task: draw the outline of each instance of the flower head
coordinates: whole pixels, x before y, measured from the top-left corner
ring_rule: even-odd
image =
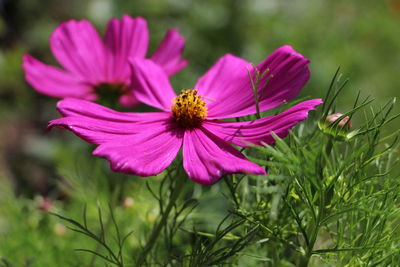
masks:
[[[49,127],[59,127],[68,129],[87,141],[98,146],[93,154],[108,159],[114,171],[142,176],[157,175],[170,165],[182,147],[183,149],[183,166],[189,177],[199,184],[208,185],[216,183],[222,176],[232,173],[247,173],[257,175],[266,175],[265,169],[247,160],[243,154],[231,145],[244,147],[274,143],[273,132],[280,137],[286,136],[289,130],[299,122],[307,118],[308,112],[321,103],[320,98],[302,102],[277,115],[251,121],[237,122],[222,121],[221,119],[243,116],[256,113],[255,101],[251,81],[248,75],[254,75],[255,71],[250,69],[251,65],[243,59],[228,54],[218,60],[215,64],[197,83],[192,89],[182,90],[180,95],[176,95],[170,84],[167,76],[160,67],[150,60],[132,59],[132,87],[137,88],[136,95],[139,101],[162,110],[164,112],[142,113],[121,113],[96,104],[74,99],[66,99],[58,102],[58,109],[64,117],[50,122]],[[259,82],[260,87],[258,103],[260,112],[271,109],[295,97],[309,78],[308,60],[288,46],[283,46],[255,67],[263,74],[267,69],[272,76],[262,76]]]
[[[114,18],[109,21],[104,39],[103,41],[91,23],[85,20],[78,21],[72,20],[62,23],[52,34],[50,38],[50,46],[53,54],[63,69],[44,64],[26,53],[23,58],[23,68],[25,72],[25,77],[28,82],[36,91],[49,96],[59,98],[71,97],[94,101],[100,97],[115,99],[125,106],[132,106],[138,103],[134,93],[135,88],[130,88],[129,82],[131,73],[129,65],[128,58],[145,58],[147,51],[149,39],[149,35],[146,20],[139,17],[133,18],[125,14],[121,20]],[[173,29],[168,31],[157,49],[150,59],[161,67],[169,75],[176,73],[187,65],[187,60],[181,58],[185,42],[177,30]]]

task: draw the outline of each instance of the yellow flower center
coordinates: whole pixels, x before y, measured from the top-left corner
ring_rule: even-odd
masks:
[[[197,89],[188,89],[186,90],[182,90],[179,96],[175,97],[172,101],[174,105],[171,108],[174,117],[176,121],[181,127],[188,128],[193,128],[199,125],[207,115],[207,107],[205,107],[206,103],[202,100],[202,96],[197,94]]]

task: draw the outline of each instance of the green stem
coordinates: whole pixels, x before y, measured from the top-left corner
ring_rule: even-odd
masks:
[[[176,201],[182,190],[185,181],[186,180],[181,177],[177,177],[177,178],[174,189],[170,190],[172,191],[169,201],[168,205],[162,214],[162,216],[158,224],[155,225],[149,238],[146,244],[140,254],[136,262],[136,266],[141,266],[145,261],[147,255],[152,249],[155,244],[158,237],[161,231],[165,226],[169,215],[172,209],[175,205]]]
[[[117,178],[117,182],[112,192],[110,202],[110,209],[114,209],[114,208],[117,204],[121,196],[123,184],[125,180],[126,179],[118,179],[118,176]],[[106,232],[110,225],[112,221],[112,218],[111,213],[108,217],[104,227],[104,231]],[[89,267],[93,267],[97,258],[97,255],[93,254],[91,258],[90,262],[88,265]],[[97,242],[97,245],[94,251],[97,252],[101,249],[101,244]]]
[[[322,208],[320,205],[318,214],[314,226],[310,225],[310,230],[309,241],[307,246],[305,249],[305,254],[304,256],[300,258],[300,261],[299,266],[302,267],[307,267],[309,263],[310,259],[312,255],[314,246],[319,233],[321,218],[322,213],[323,215],[323,206]]]
[[[318,191],[319,197],[319,204],[317,216],[315,217],[314,226],[311,225],[310,230],[309,240],[308,244],[306,248],[306,254],[301,258],[299,266],[302,267],[307,267],[309,263],[310,259],[312,255],[314,246],[317,239],[320,228],[320,224],[323,219],[325,215],[325,210],[326,200],[325,193],[327,193],[324,187],[324,183],[321,183],[321,187]],[[328,141],[325,148],[325,155],[321,153],[319,160],[320,173],[319,173],[321,181],[324,179],[323,174],[323,170],[326,164],[325,160],[325,156],[328,157],[331,153],[333,146],[333,138],[329,137]]]
[[[327,144],[325,150],[326,156],[327,154],[328,158],[332,150],[333,146],[333,138],[331,137],[330,136]]]

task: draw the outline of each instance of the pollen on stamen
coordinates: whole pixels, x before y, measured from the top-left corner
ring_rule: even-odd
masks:
[[[174,105],[171,108],[174,117],[176,121],[181,127],[188,128],[193,128],[199,126],[206,116],[207,114],[207,107],[205,107],[206,103],[202,100],[202,96],[197,94],[197,89],[188,89],[186,90],[182,90],[179,96],[175,97],[172,101]]]

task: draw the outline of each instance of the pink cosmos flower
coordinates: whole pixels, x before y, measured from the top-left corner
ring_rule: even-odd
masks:
[[[280,137],[286,136],[290,128],[307,118],[309,110],[322,103],[321,99],[304,101],[275,116],[266,117],[252,121],[236,122],[219,120],[257,113],[249,73],[255,75],[254,68],[245,60],[228,54],[219,59],[211,69],[202,77],[192,89],[184,90],[177,96],[171,86],[167,76],[161,67],[146,59],[132,59],[132,86],[139,101],[162,110],[162,112],[140,113],[124,113],[115,111],[97,104],[75,99],[66,99],[59,102],[57,108],[64,117],[49,122],[49,127],[57,127],[69,129],[85,140],[98,146],[92,154],[108,159],[113,171],[142,176],[150,176],[159,174],[170,165],[183,146],[183,166],[189,177],[196,182],[203,185],[215,184],[222,176],[232,173],[248,173],[256,175],[266,175],[265,169],[247,160],[245,156],[231,145],[246,147],[274,143],[273,132]],[[267,83],[264,93],[259,96],[259,106],[261,111],[271,109],[295,97],[309,78],[308,60],[288,46],[282,46],[255,67],[262,73],[269,70],[268,75],[264,75],[259,84],[261,89]]]
[[[133,18],[125,14],[120,21],[114,18],[109,21],[104,40],[100,36],[91,23],[85,20],[78,21],[72,20],[62,23],[52,34],[50,38],[50,46],[53,54],[64,69],[44,64],[27,54],[23,56],[23,68],[25,72],[25,77],[29,84],[38,92],[52,97],[61,98],[71,97],[94,101],[103,93],[109,95],[115,94],[119,98],[119,102],[125,106],[132,106],[138,103],[133,90],[129,90],[130,70],[128,58],[145,58],[148,49],[149,37],[148,29],[146,20],[140,17]],[[159,46],[150,59],[161,67],[168,75],[172,75],[186,66],[188,61],[181,58],[185,42],[177,30],[171,29],[166,34]]]

